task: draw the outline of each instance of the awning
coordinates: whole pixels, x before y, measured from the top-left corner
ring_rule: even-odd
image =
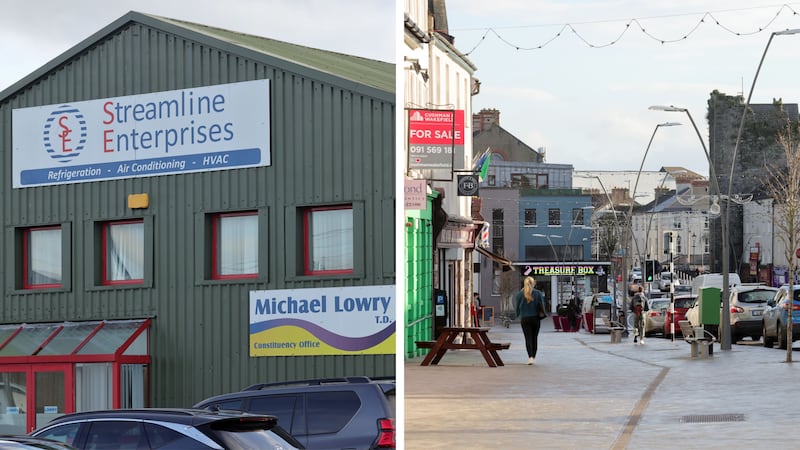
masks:
[[[475,249],[477,251],[481,254],[503,266],[504,270],[515,270],[512,264],[512,261],[501,256],[495,254],[490,251],[483,248],[479,246],[476,246]]]
[[[0,325],[0,364],[7,357],[29,357],[97,355],[124,355],[128,356],[148,354],[148,337],[147,330],[150,324],[150,319],[141,319],[137,320],[112,320],[81,322],[70,322]]]

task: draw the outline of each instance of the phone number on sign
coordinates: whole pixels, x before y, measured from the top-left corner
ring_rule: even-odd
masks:
[[[428,154],[451,154],[453,149],[449,147],[433,146],[410,146],[409,151],[413,154],[427,153]]]

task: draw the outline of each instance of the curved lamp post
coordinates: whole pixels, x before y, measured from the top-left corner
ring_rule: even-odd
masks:
[[[656,125],[644,153],[634,185],[633,192],[630,193],[631,200],[626,218],[625,234],[623,241],[625,244],[625,253],[623,259],[624,260],[622,277],[625,283],[625,286],[622,292],[623,298],[622,306],[626,319],[623,324],[625,329],[624,333],[627,337],[628,332],[627,327],[627,319],[628,279],[628,267],[630,259],[630,244],[633,236],[632,223],[632,213],[635,196],[641,173],[645,160],[658,129],[662,127],[675,126],[682,125],[677,122],[664,122]]]
[[[729,174],[728,193],[728,197],[726,201],[725,216],[722,224],[728,223],[730,212],[730,197],[732,189],[732,177],[744,124],[747,111],[749,107],[756,81],[767,52],[773,38],[780,35],[792,35],[800,33],[800,29],[787,29],[787,30],[771,33],[763,53],[756,70],[747,99],[744,105],[743,110],[731,160],[731,166]],[[724,321],[726,325],[725,331],[721,345],[722,350],[728,350],[731,348],[730,335],[730,320],[728,314],[723,314],[726,318]],[[723,300],[724,310],[727,311],[728,299],[728,267],[725,265],[723,275]],[[787,361],[791,361],[791,356],[792,352],[790,348],[787,351]],[[792,295],[793,282],[789,282],[790,295]],[[722,235],[727,238],[727,235],[723,229]],[[790,311],[789,320],[792,320]],[[727,252],[722,255],[727,257]]]
[[[537,237],[541,237],[546,238],[552,250],[554,258],[555,258],[556,262],[561,262],[559,258],[558,259],[558,254],[555,248],[551,239],[551,237],[554,238],[562,238],[562,236],[558,235],[548,235],[536,233],[535,233],[531,236]]]
[[[721,222],[722,246],[722,276],[723,280],[722,293],[722,311],[729,311],[729,251],[727,230],[728,226],[732,186],[732,176],[747,110],[749,107],[755,85],[762,65],[772,40],[775,36],[800,34],[800,29],[788,29],[771,33],[759,63],[746,101],[744,106],[731,160],[731,166],[729,174],[728,193],[725,199],[726,203],[724,217]],[[700,140],[709,163],[710,173],[712,177],[713,185],[720,199],[723,198],[711,158],[703,140],[687,109],[670,106],[651,106],[650,109],[676,112],[685,112],[690,118]],[[721,336],[721,350],[731,350],[730,319],[729,314],[721,314],[720,327],[722,331]]]
[[[722,272],[723,284],[721,296],[722,296],[722,311],[729,311],[729,280],[729,266],[727,220],[723,219],[721,223],[722,249]],[[686,113],[695,130],[703,148],[703,150],[709,164],[710,176],[713,188],[720,199],[722,197],[716,172],[705,143],[688,109],[672,106],[657,106],[649,106],[649,110],[657,110],[671,112],[681,112]],[[720,321],[720,327],[721,333],[720,346],[722,350],[730,350],[731,346],[730,325],[730,314],[721,314]]]

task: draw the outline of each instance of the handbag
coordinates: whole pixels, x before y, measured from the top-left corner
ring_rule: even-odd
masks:
[[[544,299],[542,294],[542,298],[539,304],[538,313],[538,317],[539,319],[543,319],[547,317],[546,307],[545,304]]]

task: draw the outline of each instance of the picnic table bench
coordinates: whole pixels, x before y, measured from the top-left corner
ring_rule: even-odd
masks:
[[[487,333],[490,329],[486,327],[442,327],[439,336],[436,341],[415,341],[416,346],[419,348],[431,349],[421,363],[422,366],[437,365],[448,350],[463,350],[467,349],[480,351],[485,360],[490,367],[495,367],[504,365],[498,353],[499,350],[504,350],[510,348],[510,343],[492,342]],[[463,336],[462,341],[458,343],[454,342],[459,336]],[[472,342],[467,342],[467,336],[471,337]]]

